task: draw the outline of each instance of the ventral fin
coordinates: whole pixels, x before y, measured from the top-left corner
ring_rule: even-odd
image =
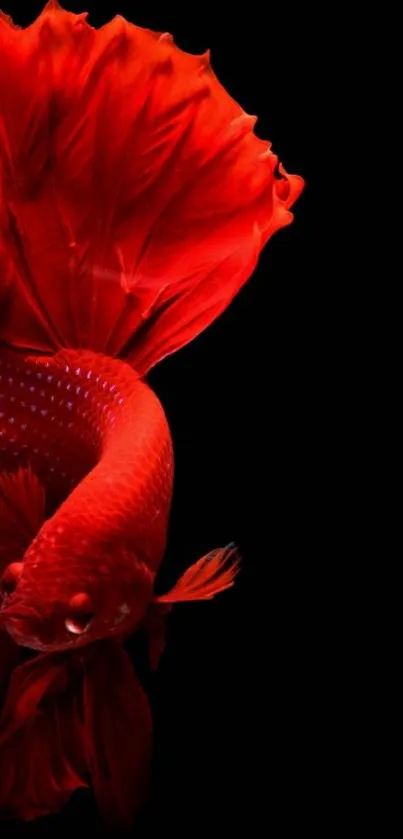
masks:
[[[39,479],[30,467],[18,469],[15,473],[0,473],[0,574],[5,566],[14,561],[18,561],[23,555],[45,520],[45,490]]]

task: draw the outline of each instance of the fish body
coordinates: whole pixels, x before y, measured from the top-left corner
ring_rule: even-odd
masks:
[[[155,596],[155,578],[165,551],[174,476],[172,442],[163,407],[146,382],[148,372],[167,356],[183,348],[222,314],[253,273],[263,247],[276,232],[293,221],[292,207],[304,187],[303,178],[286,172],[269,144],[254,134],[255,119],[230,97],[213,72],[208,53],[195,57],[178,49],[170,36],[137,27],[118,16],[98,30],[88,25],[85,14],[73,15],[51,0],[31,26],[21,29],[0,14],[0,816],[29,819],[59,810],[76,788],[92,785],[103,817],[113,825],[130,825],[144,797],[152,740],[152,723],[147,699],[122,643],[140,627],[148,632],[150,663],[155,668],[165,643],[165,619],[176,602],[210,599],[233,585],[240,561],[233,545],[212,551],[188,568],[170,592]]]
[[[173,482],[173,451],[167,420],[159,400],[128,364],[90,352],[63,351],[50,359],[30,359],[11,353],[0,359],[0,475],[24,467],[33,471],[56,510],[42,524],[26,551],[10,557],[10,562],[24,560],[14,596],[6,584],[9,619],[5,625],[16,641],[36,649],[58,649],[134,630],[152,598],[154,579],[165,549]],[[86,615],[92,614],[84,633],[73,633],[65,626],[74,621],[75,611],[69,604],[81,593],[87,594]],[[37,613],[26,618],[22,613],[27,605]],[[3,558],[3,576],[7,581],[8,567]]]

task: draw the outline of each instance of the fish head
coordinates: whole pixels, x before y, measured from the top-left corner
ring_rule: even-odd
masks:
[[[0,608],[0,623],[19,645],[42,651],[55,651],[78,647],[103,638],[130,634],[140,623],[153,596],[154,575],[134,551],[112,540],[105,543],[71,532],[63,544],[49,533],[40,533],[28,550],[22,562],[11,563],[4,571],[0,586],[2,597]]]

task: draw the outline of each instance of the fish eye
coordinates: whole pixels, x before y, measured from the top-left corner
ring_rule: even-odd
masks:
[[[79,635],[87,631],[94,616],[94,613],[91,607],[91,600],[88,594],[84,593],[78,593],[71,598],[68,605],[69,615],[65,620],[65,626],[68,631],[73,634]]]
[[[65,627],[70,633],[78,635],[84,633],[88,629],[91,622],[94,616],[93,613],[84,613],[80,615],[75,615],[65,620]]]

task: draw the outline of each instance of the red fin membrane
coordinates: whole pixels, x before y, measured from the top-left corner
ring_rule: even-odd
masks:
[[[159,604],[171,604],[180,602],[210,599],[233,586],[239,568],[240,558],[237,550],[234,546],[230,545],[224,548],[213,551],[200,559],[186,571],[175,586],[166,594],[156,598],[155,602]]]
[[[0,474],[0,576],[6,565],[13,561],[21,559],[32,540],[37,534],[45,519],[45,490],[36,475],[30,468],[20,468],[17,472]]]
[[[82,725],[77,705],[76,685],[68,658],[44,655],[22,664],[13,671],[0,721],[0,813],[2,818],[33,819],[59,810],[77,788],[89,785],[84,773],[86,766],[83,745]]]
[[[277,230],[293,221],[291,209],[303,187],[303,179],[286,173],[268,144],[254,134],[255,117],[248,115],[228,94],[213,73],[207,55],[195,56],[179,51],[171,39],[130,24],[118,16],[98,31],[88,26],[83,15],[68,13],[52,2],[28,29],[16,29],[4,16],[0,21],[0,339],[15,347],[51,353],[63,347],[86,348],[113,356],[127,357],[141,374],[194,338],[222,313],[253,272],[262,247]]]
[[[11,673],[18,664],[20,660],[20,649],[7,632],[0,630],[0,714],[8,689]]]
[[[166,642],[166,619],[172,607],[170,604],[166,604],[154,602],[150,606],[148,610],[144,621],[144,625],[148,638],[148,654],[150,669],[155,671],[158,667],[161,656],[165,648]]]
[[[166,641],[166,619],[175,603],[211,599],[219,593],[232,587],[239,569],[240,557],[236,548],[232,544],[224,548],[215,550],[204,556],[188,569],[172,589],[164,595],[156,597],[149,608],[144,621],[144,627],[148,635],[148,651],[151,670],[156,670],[165,647]]]
[[[151,734],[152,726],[148,700],[134,673],[130,660],[122,645],[118,643],[104,642],[94,647],[92,659],[89,654],[85,663],[84,692],[84,717],[87,757],[93,786],[100,810],[107,823],[124,827],[130,825],[136,812],[143,802],[147,787],[151,748]]]
[[[34,819],[60,810],[74,790],[92,783],[100,810],[106,822],[117,827],[129,826],[146,793],[151,749],[151,719],[147,698],[134,673],[129,657],[120,642],[102,642],[89,646],[77,653],[41,655],[14,668],[0,718],[0,818]],[[0,633],[0,665],[6,664],[6,653],[2,643],[6,637]]]

